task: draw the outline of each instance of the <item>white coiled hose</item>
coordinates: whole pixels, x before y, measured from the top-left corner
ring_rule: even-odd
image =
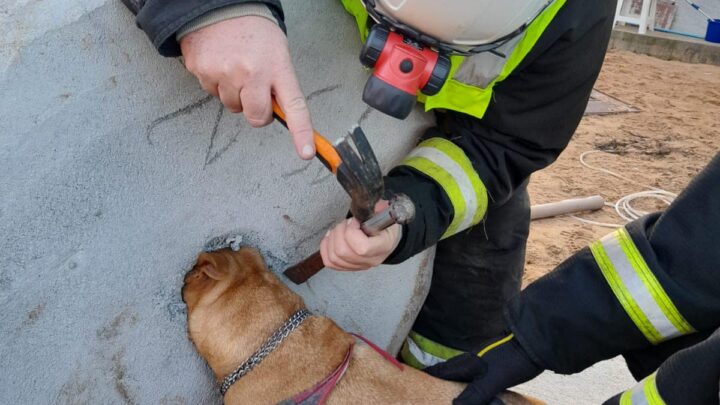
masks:
[[[649,190],[633,193],[623,196],[614,203],[604,203],[608,206],[613,207],[618,215],[628,223],[650,213],[636,208],[632,204],[634,200],[652,198],[662,201],[665,205],[670,205],[677,196],[676,194],[662,189],[642,184],[636,181],[612,171],[598,166],[591,165],[585,161],[586,156],[595,153],[611,153],[598,150],[592,150],[584,152],[580,156],[580,163],[587,168],[608,174],[633,184],[649,189]],[[594,225],[614,228],[624,226],[624,224],[603,223],[582,218],[573,215],[572,217],[582,222]]]

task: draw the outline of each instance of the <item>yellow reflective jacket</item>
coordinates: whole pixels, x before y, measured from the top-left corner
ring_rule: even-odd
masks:
[[[482,119],[492,98],[494,86],[508,77],[527,55],[567,0],[556,0],[543,11],[528,27],[523,34],[512,40],[498,49],[506,58],[486,52],[467,57],[461,56],[452,56],[450,77],[439,93],[428,97],[420,92],[419,101],[423,102],[426,111],[433,109],[446,109],[461,112]],[[344,7],[355,19],[358,25],[361,40],[364,41],[368,33],[369,16],[361,0],[340,0]]]

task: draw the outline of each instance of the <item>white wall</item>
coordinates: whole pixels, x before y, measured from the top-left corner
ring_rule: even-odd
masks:
[[[697,35],[704,37],[706,33],[707,23],[707,19],[683,0],[677,0],[678,9],[671,30]],[[720,1],[716,0],[690,0],[694,3],[698,5],[708,14],[715,19],[720,19]]]

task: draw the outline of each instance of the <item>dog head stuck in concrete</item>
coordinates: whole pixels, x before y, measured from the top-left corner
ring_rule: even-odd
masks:
[[[298,394],[316,386],[327,377],[336,374],[341,378],[324,393],[329,404],[346,403],[380,403],[449,404],[463,389],[463,384],[436,379],[410,367],[397,366],[367,345],[342,330],[329,318],[315,315],[307,318],[291,332],[254,367],[231,385],[224,396],[225,404],[275,404],[285,400],[291,400],[298,404]],[[182,294],[188,308],[188,329],[190,338],[198,351],[211,367],[217,380],[221,381],[265,345],[271,335],[284,325],[293,314],[304,308],[303,300],[289,289],[268,269],[259,253],[251,248],[243,248],[236,252],[228,249],[200,254],[194,267],[186,276]],[[505,404],[535,404],[516,394],[503,393]]]

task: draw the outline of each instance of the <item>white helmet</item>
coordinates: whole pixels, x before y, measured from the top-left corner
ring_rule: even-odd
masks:
[[[472,53],[494,48],[494,45],[499,45],[521,33],[553,0],[373,0],[363,0],[369,13],[376,21],[388,24],[413,36],[422,35],[424,40],[432,45],[449,50]],[[435,39],[434,45],[426,36]]]

